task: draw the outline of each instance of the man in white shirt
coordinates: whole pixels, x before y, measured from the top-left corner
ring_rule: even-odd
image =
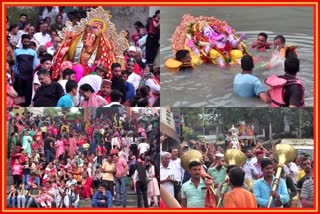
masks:
[[[147,143],[145,138],[141,138],[140,142],[141,141],[138,146],[139,156],[144,153],[148,151],[150,149],[150,145]]]
[[[247,159],[245,165],[241,168],[244,170],[245,174],[245,179],[252,180],[258,179],[259,177],[259,173],[253,163],[253,154],[252,149],[248,149],[246,153]]]
[[[124,107],[121,104],[121,98],[123,95],[120,91],[116,90],[112,90],[110,94],[111,102],[110,104],[103,106],[106,107]]]
[[[102,77],[103,77],[105,72],[105,68],[101,66],[97,66],[94,72],[90,73],[90,74],[85,76],[81,78],[78,84],[78,85],[80,89],[80,86],[84,84],[88,84],[91,85],[95,92],[96,94],[100,89],[102,81]]]
[[[58,83],[61,85],[65,92],[66,94],[66,84],[68,81],[69,80],[75,80],[75,71],[71,69],[67,68],[64,71],[63,69],[62,75],[63,79],[58,80]]]
[[[52,55],[54,56],[56,51],[59,47],[59,46],[62,41],[60,37],[59,36],[55,36],[52,41],[53,41],[53,45],[52,46],[47,48],[47,52]]]
[[[174,197],[180,202],[179,196],[178,198],[181,188],[181,184],[183,172],[183,169],[181,165],[181,160],[178,156],[179,152],[178,153],[178,149],[174,148],[172,149],[171,150],[171,159],[169,165],[171,169],[172,170],[174,175],[174,179],[178,181],[178,183],[176,184],[174,184]]]
[[[126,65],[126,69],[128,74],[128,78],[127,82],[129,82],[133,84],[135,88],[135,90],[137,90],[140,84],[141,78],[142,77],[132,71],[134,71],[134,69],[136,61],[134,58],[128,58],[127,61]]]
[[[48,70],[49,72],[52,66],[52,59],[53,59],[52,55],[48,54],[45,54],[40,60],[40,69],[42,68]],[[36,92],[40,86],[41,84],[38,77],[38,70],[37,70],[34,75],[33,79],[32,90],[32,100]]]
[[[171,156],[169,152],[163,152],[162,154],[161,152],[161,156],[160,175],[160,183],[173,197],[174,195],[174,184],[177,184],[178,182],[178,181],[174,179],[174,173],[170,166],[169,165],[170,159],[171,161]]]
[[[44,8],[41,18],[44,19],[47,17],[49,17],[51,20],[51,24],[55,24],[55,19],[59,12],[59,7],[57,6],[48,6]]]
[[[36,43],[33,37],[35,33],[35,27],[34,26],[30,26],[27,33],[31,38],[30,42],[31,41],[32,41]],[[21,37],[17,45],[17,48],[22,48],[22,46]]]
[[[47,45],[45,44],[51,41],[51,38],[49,34],[47,33],[48,29],[48,24],[44,22],[40,25],[40,31],[42,32],[39,32],[35,33],[33,37],[38,49],[38,47],[42,45]]]

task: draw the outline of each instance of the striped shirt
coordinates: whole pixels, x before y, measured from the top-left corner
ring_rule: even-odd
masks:
[[[314,199],[314,183],[313,179],[310,179],[306,180],[303,184],[301,191],[300,198],[303,198],[308,200],[309,201],[313,201]]]

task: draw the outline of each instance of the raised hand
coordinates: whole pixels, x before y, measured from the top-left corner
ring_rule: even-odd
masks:
[[[233,34],[232,28],[229,26],[227,26],[226,25],[225,30],[228,34],[228,35]]]
[[[246,34],[245,33],[241,33],[240,37],[240,41],[241,41],[245,39],[246,39]]]

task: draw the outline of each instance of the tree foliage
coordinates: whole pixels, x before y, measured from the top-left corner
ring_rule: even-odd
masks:
[[[269,124],[272,124],[272,133],[280,133],[284,132],[284,127],[285,123],[284,118],[286,115],[286,122],[290,126],[290,130],[300,132],[302,137],[311,138],[313,137],[313,108],[263,108],[259,107],[247,108],[224,108],[181,108],[181,113],[184,118],[185,125],[195,130],[201,130],[204,124],[206,128],[214,130],[214,127],[218,126],[222,133],[227,133],[231,126],[237,124],[241,121],[245,121],[247,125],[254,125],[256,134],[260,134],[263,128],[266,132],[267,137],[268,136],[269,128]],[[206,115],[204,123],[201,116],[203,113]]]

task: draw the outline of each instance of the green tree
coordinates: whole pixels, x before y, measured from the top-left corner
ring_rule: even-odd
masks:
[[[44,116],[47,117],[54,118],[54,115],[55,117],[58,113],[56,108],[52,107],[50,108],[45,108],[44,112],[43,113]]]
[[[183,126],[182,129],[182,134],[185,140],[187,141],[191,139],[194,139],[192,135],[193,135],[193,129],[187,126]]]

